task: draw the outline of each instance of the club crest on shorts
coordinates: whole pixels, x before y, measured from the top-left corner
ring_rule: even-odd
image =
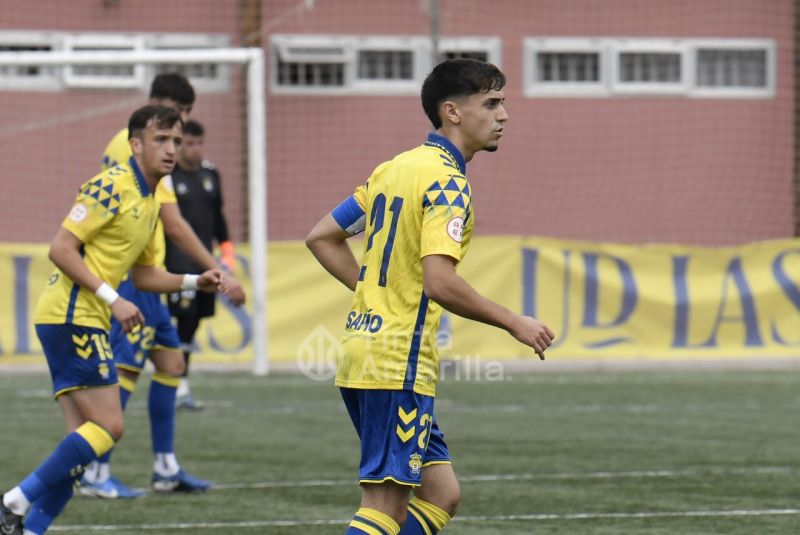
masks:
[[[421,471],[422,467],[422,456],[418,453],[414,453],[410,455],[409,466],[412,475],[419,475]]]
[[[105,363],[101,363],[98,367],[98,371],[102,379],[106,380],[109,378],[110,372],[108,365]]]

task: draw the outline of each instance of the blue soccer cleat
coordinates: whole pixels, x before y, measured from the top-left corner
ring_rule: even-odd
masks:
[[[23,535],[23,517],[20,515],[14,514],[11,510],[6,507],[2,501],[2,497],[0,497],[0,533],[4,535]]]
[[[79,481],[79,491],[82,495],[99,498],[110,499],[131,499],[145,496],[147,492],[132,489],[113,476],[112,476],[104,482],[99,484],[94,483],[90,483],[83,478]]]
[[[181,468],[178,473],[172,476],[163,476],[154,472],[152,479],[152,487],[157,492],[204,492],[214,485],[212,481],[200,479],[188,473]]]

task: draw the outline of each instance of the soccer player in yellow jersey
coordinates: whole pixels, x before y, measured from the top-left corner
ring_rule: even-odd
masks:
[[[108,339],[111,315],[129,332],[143,323],[142,313],[134,304],[120,296],[114,289],[128,271],[137,287],[153,292],[173,292],[183,288],[215,292],[223,279],[222,271],[210,270],[200,275],[175,275],[157,267],[154,232],[159,206],[152,194],[161,178],[171,172],[177,160],[177,151],[182,139],[182,121],[177,110],[160,106],[146,106],[134,112],[129,121],[129,134],[133,155],[127,162],[99,174],[82,185],[75,203],[52,242],[49,257],[56,267],[35,311],[36,330],[45,353],[53,382],[54,395],[66,421],[67,434],[50,456],[17,486],[4,494],[0,508],[0,534],[22,534],[22,517],[32,506],[37,517],[26,526],[26,533],[40,535],[71,498],[73,482],[87,464],[113,447],[123,434],[123,421],[115,363]]]
[[[155,490],[163,492],[182,491],[188,492],[205,491],[212,483],[194,476],[183,469],[178,462],[174,449],[176,395],[186,365],[181,349],[181,340],[160,295],[138,290],[128,278],[122,282],[118,290],[121,295],[138,306],[145,317],[144,325],[134,332],[126,334],[119,323],[112,321],[110,339],[120,377],[120,391],[123,411],[134,391],[139,376],[148,358],[155,367],[148,395],[148,411],[150,419],[152,448],[154,458],[152,483]],[[180,213],[170,177],[165,177],[158,185],[154,195],[160,206],[156,232],[158,263],[163,264],[166,247],[162,226],[172,240],[205,270],[215,268],[218,264]],[[186,122],[195,100],[195,92],[189,81],[181,73],[161,73],[152,80],[150,91],[150,102],[177,109]],[[110,473],[110,451],[88,466],[80,482],[80,492],[86,495],[107,498],[134,498],[144,493],[128,487]],[[103,153],[102,162],[104,168],[113,167],[129,158],[131,149],[126,128],[113,137]],[[231,275],[227,280],[227,294],[233,303],[238,305],[244,302],[244,294],[238,282]]]
[[[455,272],[468,247],[475,220],[466,165],[478,151],[496,151],[508,117],[503,90],[506,76],[494,66],[477,60],[453,59],[437,65],[424,82],[421,93],[422,105],[434,128],[425,143],[378,166],[365,184],[316,224],[305,241],[319,262],[335,277],[355,292],[341,342],[342,353],[337,366],[336,382],[361,442],[359,478],[362,489],[362,502],[346,533],[376,535],[401,534],[430,535],[438,532],[450,521],[460,500],[460,491],[444,438],[434,414],[434,397],[439,365],[435,339],[442,310],[505,329],[519,341],[533,348],[542,360],[555,335],[539,320],[513,312],[480,295]],[[365,229],[363,260],[359,267],[346,242],[347,238]]]

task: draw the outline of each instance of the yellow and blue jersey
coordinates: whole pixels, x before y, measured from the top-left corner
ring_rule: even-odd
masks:
[[[341,353],[337,368],[336,385],[343,388],[406,390],[429,396],[434,396],[439,365],[436,338],[442,308],[424,294],[421,258],[430,255],[447,255],[460,262],[468,248],[474,223],[470,185],[465,175],[466,164],[462,155],[449,140],[436,134],[430,134],[424,144],[401,154],[377,167],[366,183],[331,213],[337,223],[351,234],[366,231],[363,258],[352,305],[341,341]]]
[[[127,127],[120,131],[112,138],[103,152],[101,168],[105,170],[118,165],[118,162],[126,162],[131,158],[132,154],[128,138],[129,133]],[[156,200],[160,205],[177,203],[177,197],[173,188],[171,176],[167,176],[161,179],[161,180],[156,188],[155,195]],[[159,266],[163,266],[166,253],[166,242],[164,234],[163,225],[159,218],[156,231],[156,246],[159,259],[157,263]]]
[[[61,225],[83,242],[80,252],[89,270],[115,289],[134,264],[157,265],[159,260],[154,233],[159,207],[134,159],[130,158],[126,163],[109,169],[97,175],[82,185],[73,207]],[[59,324],[66,323],[109,330],[110,307],[90,290],[80,287],[57,268],[51,275],[47,286],[37,305],[34,317],[35,324]]]

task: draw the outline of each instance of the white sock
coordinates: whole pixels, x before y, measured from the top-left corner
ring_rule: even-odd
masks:
[[[179,472],[180,468],[174,453],[156,453],[154,464],[154,471],[161,476],[168,477],[175,475]]]
[[[30,502],[24,494],[18,485],[11,490],[5,493],[3,497],[3,504],[15,514],[20,515],[25,515],[30,506]]]
[[[86,465],[83,472],[83,478],[87,483],[94,484],[97,482],[97,476],[99,465],[98,461],[93,461]]]
[[[107,481],[110,477],[110,463],[98,463],[95,483],[101,484]]]
[[[176,395],[178,397],[184,397],[190,395],[190,390],[189,383],[187,378],[184,377],[180,379],[179,384],[177,388]]]

